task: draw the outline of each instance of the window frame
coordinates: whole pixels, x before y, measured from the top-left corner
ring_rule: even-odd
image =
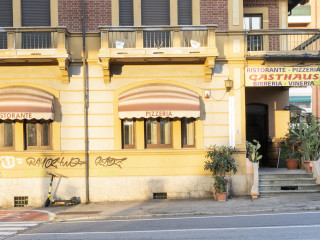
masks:
[[[14,150],[15,148],[15,122],[10,120],[1,120],[0,123],[0,136],[1,134],[0,141],[0,150]],[[4,124],[4,123],[8,123],[8,122],[12,123],[12,135],[13,133],[12,139],[13,137],[13,142],[12,146],[4,146],[5,139]]]
[[[41,149],[42,150],[51,150],[52,148],[52,121],[48,120],[24,120],[23,124],[23,128],[24,146],[24,150],[33,150],[37,149],[37,150]],[[34,122],[36,123],[37,139],[37,145],[35,146],[29,146],[28,143],[28,132],[27,125],[28,123],[32,123]],[[43,123],[45,122],[49,123],[48,138],[48,145],[46,146],[42,146],[42,138],[43,132],[42,123]]]
[[[133,125],[133,144],[131,145],[126,145],[125,142],[125,136],[124,121],[129,120],[131,119],[121,119],[121,128],[122,144],[122,149],[135,149],[136,147],[136,119],[132,119]]]
[[[181,118],[180,123],[181,121],[181,147],[184,148],[195,148],[196,142],[196,137],[195,139],[196,131],[196,119],[194,118]],[[192,119],[194,134],[193,135],[193,145],[190,145],[184,144],[184,138],[185,134],[184,129],[186,125],[183,126],[183,122],[184,124],[185,120],[189,120],[187,119]]]
[[[146,149],[151,148],[172,148],[173,146],[173,123],[171,118],[148,118],[144,120],[145,138],[145,147]],[[147,141],[147,121],[150,120],[156,120],[157,122],[157,144],[148,144]],[[170,125],[170,144],[160,144],[161,140],[161,132],[160,123],[161,119],[169,119]]]

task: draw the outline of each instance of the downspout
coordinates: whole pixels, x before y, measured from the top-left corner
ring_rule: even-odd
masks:
[[[86,35],[85,26],[85,0],[82,0],[82,40],[83,44],[82,57],[83,81],[83,92],[84,100],[83,98],[84,106],[84,130],[85,152],[85,188],[86,192],[85,203],[89,203],[90,202],[89,193],[89,163],[88,142],[88,94],[87,89],[88,89],[87,68],[87,64],[86,59],[87,61],[86,50],[86,44],[85,39]]]

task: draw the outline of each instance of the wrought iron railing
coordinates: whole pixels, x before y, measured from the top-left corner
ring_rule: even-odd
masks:
[[[5,32],[0,32],[0,49],[7,49],[7,33]]]
[[[66,42],[67,44],[66,37],[67,33],[67,29],[64,27],[53,28],[49,27],[28,27],[14,28],[10,27],[8,28],[2,28],[0,34],[0,49],[43,49],[62,48],[67,49]]]
[[[272,29],[270,30],[251,30],[246,34],[247,52],[275,52],[290,53],[299,51],[302,52],[316,52],[320,50],[320,29]]]

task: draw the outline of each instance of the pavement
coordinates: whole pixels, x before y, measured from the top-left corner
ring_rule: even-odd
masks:
[[[213,199],[194,199],[172,200],[167,199],[161,200],[133,201],[109,202],[105,202],[82,204],[71,206],[51,206],[47,208],[33,208],[27,207],[10,209],[17,211],[34,211],[48,214],[48,221],[70,221],[91,220],[121,218],[143,218],[152,217],[175,216],[208,215],[237,214],[257,213],[278,212],[295,211],[320,210],[320,193],[310,193],[306,194],[298,193],[286,193],[259,197],[259,198],[252,200],[250,196],[239,196],[230,198],[225,202],[219,202]],[[11,210],[9,209],[0,209],[1,210]]]

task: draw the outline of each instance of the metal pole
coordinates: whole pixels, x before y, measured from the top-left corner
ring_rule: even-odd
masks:
[[[83,49],[82,54],[83,82],[84,102],[84,127],[85,155],[85,181],[86,195],[85,202],[88,203],[90,202],[89,193],[89,163],[88,142],[88,94],[87,90],[88,86],[87,72],[86,55],[86,44],[85,39],[86,35],[85,26],[85,0],[82,0],[82,35]]]

